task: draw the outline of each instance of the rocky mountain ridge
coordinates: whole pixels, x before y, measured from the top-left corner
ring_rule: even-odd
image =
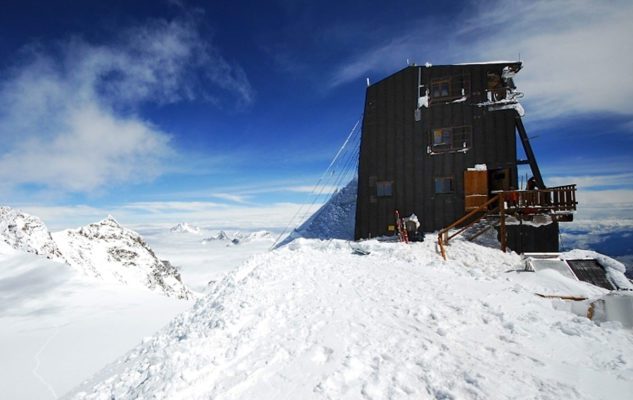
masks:
[[[139,234],[121,226],[111,215],[99,222],[75,229],[70,229],[51,234],[46,226],[39,218],[9,207],[0,207],[0,241],[4,242],[14,249],[46,257],[50,259],[65,263],[82,274],[106,281],[141,287],[160,292],[170,297],[185,299],[193,297],[192,293],[182,282],[178,270],[166,260],[160,260]]]
[[[83,273],[109,281],[114,281],[133,286],[145,286],[152,290],[162,291],[168,296],[180,298],[190,298],[193,294],[182,284],[179,271],[167,261],[160,260],[138,233],[129,229],[122,227],[112,216],[108,216],[105,220],[76,229],[70,229],[52,234],[67,261],[72,267]]]

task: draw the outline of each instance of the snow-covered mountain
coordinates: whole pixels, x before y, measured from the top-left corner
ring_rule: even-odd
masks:
[[[238,244],[248,242],[255,240],[271,240],[273,237],[272,233],[267,231],[245,232],[239,232],[239,231],[227,233],[227,232],[222,230],[215,234],[202,240],[202,244],[217,241],[224,241],[229,242],[232,244]]]
[[[199,234],[200,232],[200,228],[189,224],[185,222],[178,224],[170,229],[171,232],[180,233],[188,233]]]
[[[12,248],[39,255],[56,260],[62,260],[62,255],[57,245],[53,240],[47,227],[39,218],[9,207],[2,206],[0,209],[0,240],[10,245]]]
[[[145,242],[138,233],[122,227],[113,217],[109,216],[102,221],[79,228],[53,233],[53,238],[58,245],[68,263],[74,268],[82,273],[109,281],[121,282],[127,285],[145,287],[178,298],[191,298],[191,293],[181,281],[180,273],[168,262],[159,260],[153,251]]]

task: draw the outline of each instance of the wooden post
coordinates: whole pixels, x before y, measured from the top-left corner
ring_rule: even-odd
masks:
[[[499,233],[500,235],[501,249],[504,253],[506,251],[507,243],[506,233],[505,218],[505,207],[504,194],[502,191],[499,195],[499,202],[500,224],[500,229]]]

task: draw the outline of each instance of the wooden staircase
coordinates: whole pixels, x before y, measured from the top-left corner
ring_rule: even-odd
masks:
[[[442,257],[446,259],[446,247],[451,239],[469,231],[468,240],[472,241],[490,229],[498,226],[501,250],[505,252],[507,248],[506,219],[508,215],[514,216],[520,219],[535,215],[548,215],[555,221],[570,221],[577,205],[576,196],[576,185],[563,186],[544,189],[520,191],[498,191],[487,201],[469,212],[451,224],[439,231],[438,236],[438,244]]]

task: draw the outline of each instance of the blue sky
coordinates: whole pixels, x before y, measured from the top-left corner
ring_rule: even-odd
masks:
[[[249,218],[263,224],[284,225],[276,220],[291,216],[298,204],[309,201],[308,193],[362,113],[366,78],[374,82],[406,66],[407,61],[438,64],[492,60],[523,60],[524,66],[515,81],[524,94],[525,122],[547,184],[579,183],[584,218],[633,218],[633,52],[633,4],[629,1],[402,1],[398,2],[366,1],[313,2],[284,0],[266,2],[130,1],[12,1],[4,2],[0,22],[0,192],[2,203],[34,212],[55,228],[90,222],[109,212],[128,223],[169,222],[181,219],[219,224],[224,219]]]

